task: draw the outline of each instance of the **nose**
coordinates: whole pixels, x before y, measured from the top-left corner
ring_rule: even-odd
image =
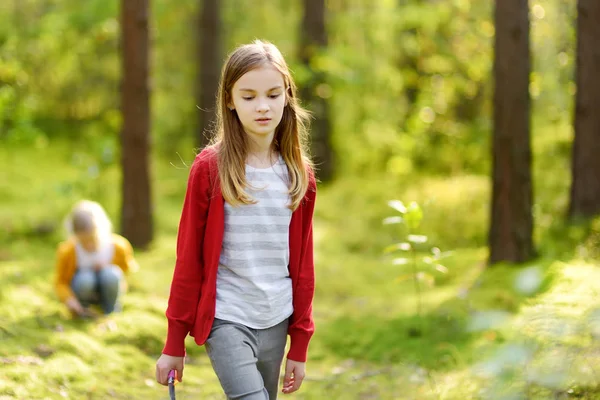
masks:
[[[268,111],[269,111],[269,106],[267,102],[263,99],[257,105],[257,112],[264,113]]]

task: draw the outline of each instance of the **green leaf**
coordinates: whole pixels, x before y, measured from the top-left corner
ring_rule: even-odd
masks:
[[[404,202],[402,202],[398,200],[392,200],[388,202],[388,205],[393,208],[397,211],[403,214],[406,213],[407,209],[403,203]]]
[[[404,251],[409,251],[412,249],[412,245],[410,243],[406,242],[402,242],[397,244],[398,249]]]
[[[421,208],[417,202],[413,201],[408,205],[407,212],[411,213],[420,214],[422,217],[422,212]]]
[[[399,250],[403,251],[407,251],[411,250],[412,246],[411,247],[410,243],[402,242],[403,243],[398,243],[387,246],[384,250],[385,255],[386,254]]]
[[[411,279],[414,276],[411,274],[403,274],[405,275],[401,275],[396,278],[395,281],[398,283]]]
[[[383,224],[398,224],[403,222],[403,218],[399,216],[391,216],[393,217],[388,217],[383,220]]]
[[[411,202],[404,215],[405,220],[407,224],[410,229],[417,229],[422,221],[423,215],[422,211],[419,205],[415,202]]]
[[[416,276],[418,281],[424,282],[427,286],[431,287],[434,286],[435,281],[434,277],[430,274],[425,272],[418,272]]]
[[[436,260],[439,260],[447,257],[453,254],[455,252],[451,251],[446,251],[448,252],[441,252],[437,253],[434,257]]]
[[[385,247],[383,251],[385,255],[393,252],[397,250],[397,244],[393,244]]]
[[[407,240],[412,243],[419,244],[426,243],[428,239],[427,236],[421,235],[408,235]]]
[[[444,266],[440,264],[435,264],[434,266],[435,270],[436,270],[444,274],[448,273],[448,269]]]
[[[404,265],[408,264],[410,260],[406,258],[396,258],[392,261],[393,265]]]

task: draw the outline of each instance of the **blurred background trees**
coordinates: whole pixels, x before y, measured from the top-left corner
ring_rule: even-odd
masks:
[[[118,45],[131,34],[119,27],[119,6],[101,1],[6,0],[0,12],[0,139],[5,146],[42,146],[58,141],[89,149],[94,156],[91,172],[109,170],[116,160],[134,160],[129,167],[123,164],[122,229],[152,230],[149,215],[151,208],[149,181],[144,183],[145,172],[128,173],[134,167],[151,168],[144,155],[162,157],[172,159],[207,144],[214,119],[215,90],[223,59],[234,46],[260,37],[277,43],[290,62],[305,104],[313,112],[312,149],[323,184],[344,176],[362,177],[379,176],[398,182],[423,174],[452,177],[465,173],[493,177],[488,238],[491,262],[502,260],[522,261],[533,257],[535,179],[531,175],[530,147],[559,129],[570,143],[574,126],[573,187],[565,214],[591,216],[598,212],[597,157],[593,157],[598,129],[597,115],[590,111],[598,92],[593,71],[597,70],[595,3],[582,0],[577,9],[571,1],[470,2],[463,0],[427,1],[308,0],[300,1],[191,1],[157,0],[149,7],[148,84],[142,85],[145,63],[138,64],[141,73],[126,74],[129,50]],[[147,86],[150,106],[147,127],[142,113],[132,119],[126,107],[135,103],[140,111],[146,95],[127,88],[134,78],[140,90]],[[144,244],[153,236],[148,233],[136,243]],[[575,22],[578,9],[580,15],[576,42]],[[573,79],[576,63],[578,82]]]
[[[598,74],[600,67],[600,27],[598,23],[600,16],[600,3],[596,1],[584,0],[578,0],[577,26],[576,69],[575,73],[577,90],[574,119],[574,135],[572,165],[572,181],[569,213],[570,217],[590,217],[600,213],[600,148],[600,115],[597,111],[600,100],[600,78]]]
[[[328,98],[331,97],[331,92],[325,72],[318,62],[318,58],[326,54],[328,42],[326,7],[325,0],[303,0],[303,11],[302,24],[300,28],[300,44],[299,59],[307,74],[307,78],[300,87],[299,95],[302,102],[312,111],[313,119],[311,127],[311,149],[314,163],[317,169],[317,178],[323,182],[330,181],[333,177],[335,161],[330,137],[332,133],[330,120]]]
[[[225,57],[222,40],[222,31],[221,2],[217,0],[200,0],[199,5],[196,34],[193,40],[197,43],[196,64],[197,71],[196,88],[196,96],[198,107],[196,112],[198,116],[197,137],[197,145],[201,148],[207,145],[212,137],[216,115],[216,100],[222,64]]]
[[[523,262],[531,259],[534,253],[533,244],[533,217],[532,213],[533,193],[531,174],[530,106],[529,79],[531,69],[530,56],[529,9],[527,0],[497,0],[495,10],[494,79],[494,107],[493,120],[492,173],[493,185],[491,211],[491,223],[489,235],[490,257],[489,262],[494,263],[500,261]]]
[[[121,233],[130,240],[133,246],[143,248],[149,245],[153,237],[151,181],[150,172],[150,98],[149,75],[150,12],[148,0],[127,0],[121,2],[121,42],[122,66],[121,101],[122,126],[121,131],[122,203],[121,212]]]

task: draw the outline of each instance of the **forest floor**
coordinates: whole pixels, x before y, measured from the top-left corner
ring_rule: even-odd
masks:
[[[306,381],[298,393],[280,398],[313,399],[600,399],[600,270],[590,255],[590,232],[582,227],[565,227],[548,220],[562,200],[555,195],[558,181],[546,180],[538,187],[539,199],[536,236],[540,257],[526,265],[486,267],[485,229],[487,218],[488,179],[484,176],[469,175],[453,177],[414,177],[402,183],[385,179],[343,179],[320,190],[315,218],[315,255],[317,279],[314,312],[317,329],[310,346]],[[83,193],[104,203],[112,215],[116,215],[119,187],[116,166],[89,169],[87,155],[56,145],[16,152],[0,148],[0,170],[7,173],[0,181],[0,347],[0,399],[168,399],[167,389],[154,382],[154,363],[160,353],[166,333],[165,311],[174,262],[177,224],[188,170],[173,160],[156,159],[154,166],[156,237],[150,249],[136,253],[141,269],[130,277],[131,289],[124,298],[124,312],[92,321],[73,321],[55,297],[52,286],[55,246],[60,237],[60,222],[65,211]],[[418,297],[406,265],[394,265],[383,249],[399,239],[391,227],[380,222],[394,211],[385,204],[391,198],[422,203],[425,215],[422,231],[433,245],[453,253],[443,262],[448,272],[435,274],[435,285],[423,285]],[[203,348],[188,340],[184,381],[177,385],[177,399],[223,399],[220,388]],[[419,297],[422,304],[420,317],[416,312]],[[543,174],[544,165],[535,167]]]

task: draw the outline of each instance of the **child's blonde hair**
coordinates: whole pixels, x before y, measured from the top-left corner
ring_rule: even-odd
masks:
[[[307,149],[307,126],[309,113],[300,106],[296,96],[296,87],[284,58],[276,46],[268,42],[257,40],[252,43],[240,46],[230,54],[223,68],[219,88],[217,110],[217,129],[213,144],[218,150],[218,171],[223,197],[230,205],[251,204],[256,202],[247,192],[247,183],[245,175],[245,163],[247,155],[248,139],[243,127],[235,112],[227,108],[231,101],[231,92],[234,85],[245,73],[266,65],[274,66],[282,75],[284,80],[286,101],[281,122],[276,129],[271,150],[280,153],[287,166],[289,174],[289,192],[291,199],[290,209],[295,210],[308,189],[309,179],[309,170],[312,166]]]
[[[112,231],[112,224],[108,216],[102,206],[96,202],[88,200],[83,200],[76,203],[67,217],[65,221],[65,228],[69,237],[82,233],[94,232],[99,238],[105,238],[111,235]]]

